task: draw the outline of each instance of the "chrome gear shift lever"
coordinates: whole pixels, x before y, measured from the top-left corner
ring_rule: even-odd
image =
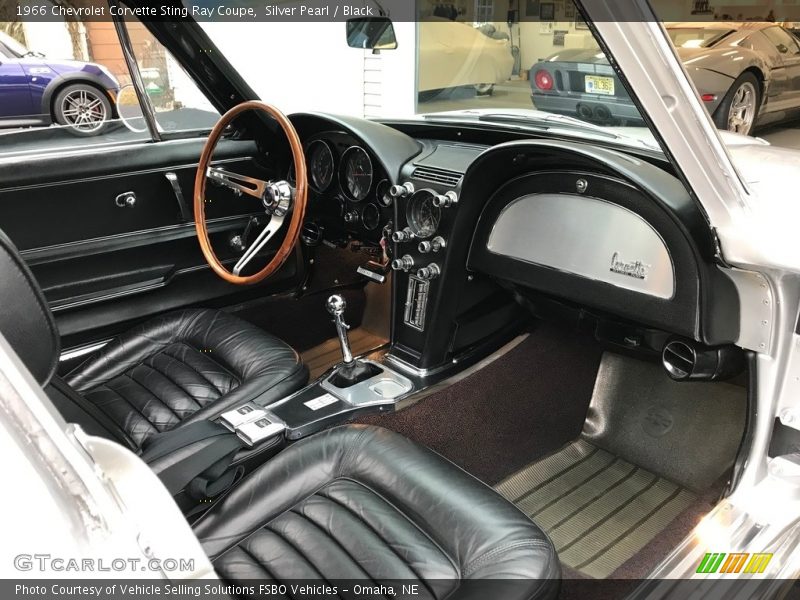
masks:
[[[336,327],[342,351],[344,365],[351,365],[355,362],[351,351],[347,332],[349,327],[345,322],[343,317],[346,306],[346,301],[341,295],[335,294],[329,297],[326,302],[326,307],[328,311],[333,317],[333,321]]]

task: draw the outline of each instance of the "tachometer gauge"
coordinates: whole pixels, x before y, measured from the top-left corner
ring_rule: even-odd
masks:
[[[419,190],[412,195],[408,202],[406,212],[406,217],[409,227],[417,238],[427,238],[433,235],[436,231],[439,225],[441,214],[440,208],[433,205],[434,193],[430,190]]]
[[[316,140],[310,143],[307,150],[308,169],[310,173],[310,183],[312,188],[319,193],[326,191],[330,186],[333,180],[335,170],[333,153],[329,145],[325,142],[321,140]]]
[[[373,174],[372,163],[367,153],[363,148],[356,146],[352,146],[346,150],[342,158],[339,175],[342,190],[349,199],[356,202],[363,201],[367,196],[372,186]]]

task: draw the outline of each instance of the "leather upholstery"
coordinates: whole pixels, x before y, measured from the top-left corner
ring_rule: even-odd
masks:
[[[221,578],[231,581],[267,578],[282,581],[309,579],[334,579],[404,580],[421,584],[426,596],[454,599],[470,596],[465,580],[521,579],[502,596],[508,598],[553,597],[557,592],[560,566],[552,543],[535,524],[496,492],[440,456],[395,433],[377,427],[354,425],[335,428],[298,442],[249,475],[240,485],[194,524],[195,531]]]
[[[19,254],[16,247],[4,233],[0,230],[0,312],[0,331],[29,370],[41,385],[45,386],[55,372],[59,353],[59,337],[52,314],[35,279]]]
[[[256,398],[270,402],[288,395],[306,383],[309,375],[295,351],[281,340],[227,313],[204,309],[191,309],[171,313],[151,320],[116,338],[65,377],[66,382],[92,403],[123,430],[135,448],[139,448],[152,436],[183,424],[217,417],[220,413]]]

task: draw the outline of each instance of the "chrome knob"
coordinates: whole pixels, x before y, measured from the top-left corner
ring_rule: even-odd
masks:
[[[415,238],[413,231],[408,227],[401,230],[393,232],[391,237],[393,242],[397,243],[409,241]]]
[[[435,263],[430,263],[427,267],[423,267],[417,270],[416,274],[420,279],[427,280],[431,280],[436,278],[440,275],[441,271],[439,266]]]
[[[432,240],[428,241],[426,240],[419,243],[418,247],[418,251],[421,253],[438,252],[442,249],[446,247],[446,242],[443,237],[439,236],[435,236]]]
[[[408,196],[413,193],[415,188],[411,182],[407,182],[401,185],[396,184],[391,186],[389,192],[390,196],[394,198],[402,198]]]
[[[346,308],[346,301],[341,295],[335,294],[329,297],[326,302],[326,308],[329,313],[333,316],[338,316],[343,315]]]
[[[392,260],[391,266],[393,270],[397,271],[401,270],[406,271],[410,270],[414,265],[414,260],[410,255],[406,254],[400,258]]]
[[[451,190],[443,194],[437,195],[434,197],[432,202],[434,206],[442,208],[448,208],[458,203],[458,198],[457,193]]]

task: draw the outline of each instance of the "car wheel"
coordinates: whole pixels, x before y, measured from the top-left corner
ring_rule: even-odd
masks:
[[[739,76],[729,90],[715,113],[714,120],[719,128],[749,136],[757,119],[761,98],[760,85],[756,77],[751,72],[745,72]]]
[[[478,84],[474,86],[476,93],[476,95],[481,96],[492,96],[494,89],[494,84]]]
[[[62,89],[56,97],[54,104],[54,120],[61,125],[69,126],[69,130],[73,133],[80,136],[91,136],[100,134],[105,128],[112,117],[112,109],[111,104],[105,94],[93,86],[86,84],[71,84]]]

